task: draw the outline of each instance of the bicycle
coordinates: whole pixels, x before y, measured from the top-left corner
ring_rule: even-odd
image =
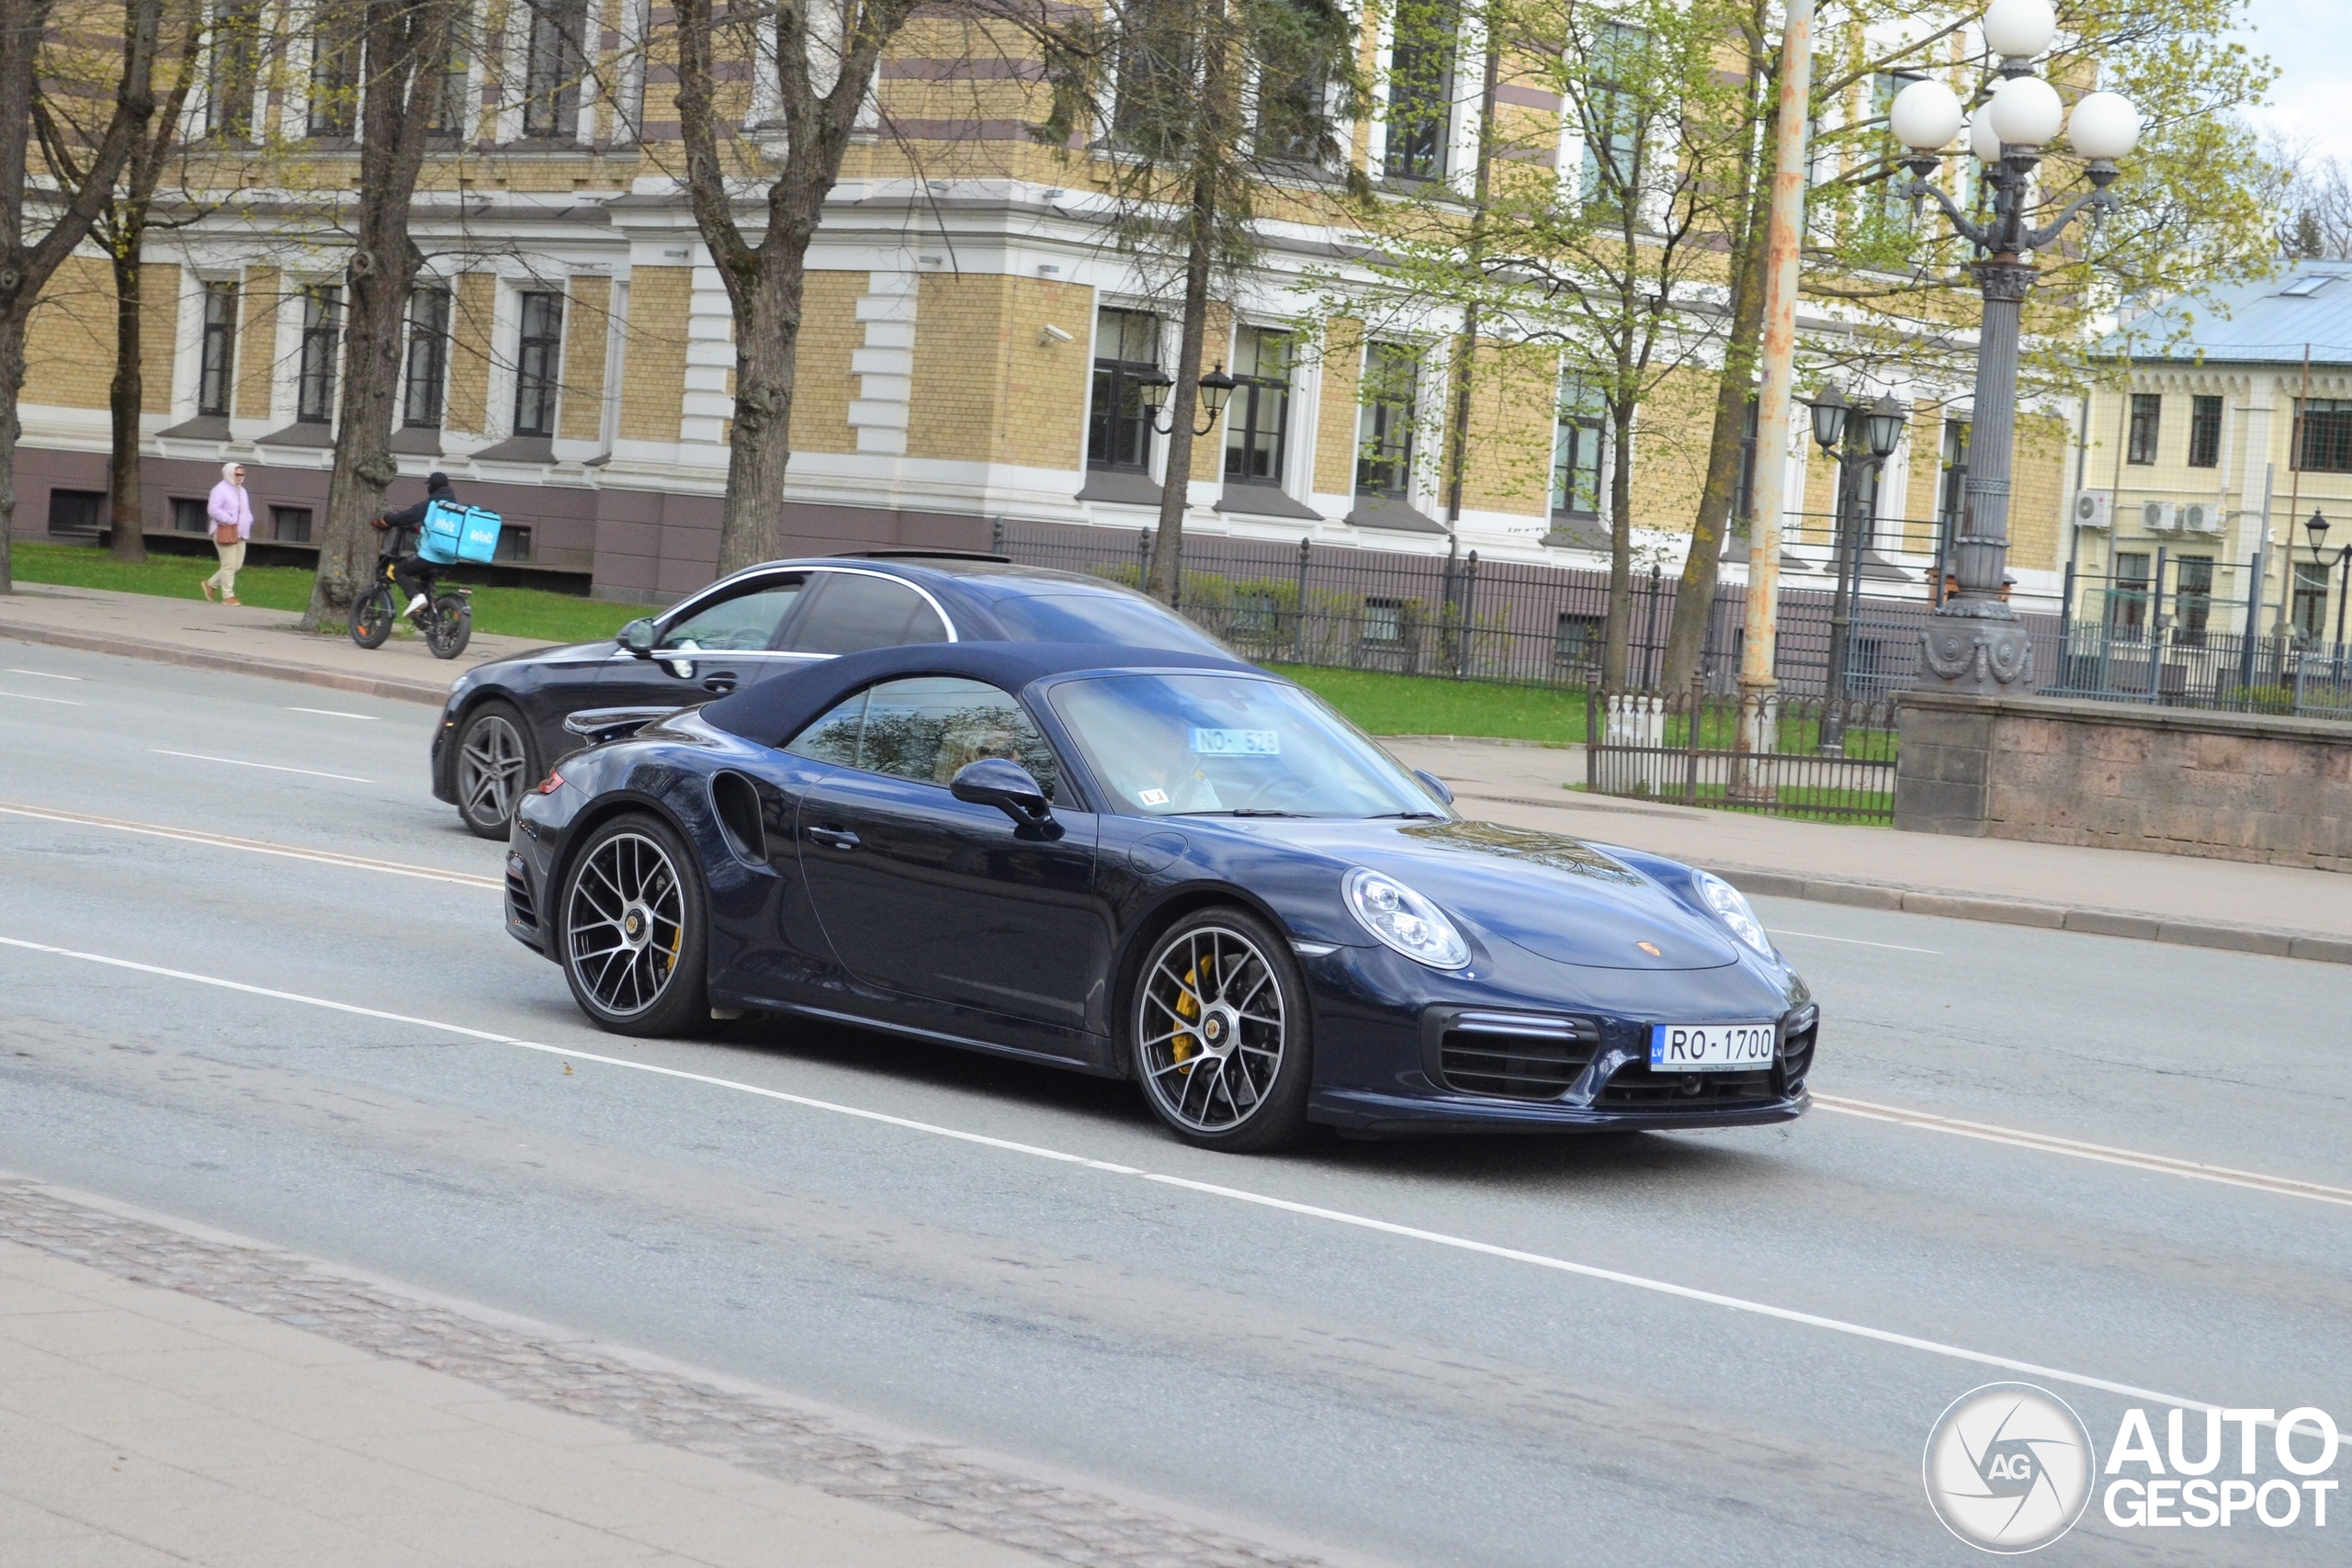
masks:
[[[423,563],[428,604],[413,616],[418,631],[436,659],[456,659],[469,644],[471,632],[470,591],[460,588],[443,591],[431,563]],[[390,575],[397,558],[387,555],[379,559],[379,581],[353,605],[349,634],[357,646],[373,650],[388,640],[406,602]]]

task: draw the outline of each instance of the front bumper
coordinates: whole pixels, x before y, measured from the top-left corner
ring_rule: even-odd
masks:
[[[1806,1087],[1817,1041],[1819,1015],[1801,980],[1777,966],[1746,962],[1714,970],[1651,972],[1585,969],[1513,954],[1462,976],[1432,971],[1378,948],[1343,948],[1303,961],[1316,1005],[1317,1085],[1308,1103],[1312,1120],[1362,1134],[1481,1132],[1634,1131],[1740,1126],[1792,1121],[1811,1105]],[[1652,1073],[1647,1063],[1652,1024],[1768,1019],[1777,1022],[1775,1059],[1767,1066],[1719,1073]]]

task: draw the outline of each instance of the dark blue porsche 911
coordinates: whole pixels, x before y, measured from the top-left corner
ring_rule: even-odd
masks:
[[[1153,1111],[1187,1142],[1232,1151],[1274,1148],[1319,1122],[1355,1132],[1699,1127],[1786,1121],[1804,1112],[1818,1011],[1739,892],[1709,874],[1654,856],[1458,817],[1442,783],[1407,770],[1307,692],[1253,667],[1206,654],[1055,644],[965,643],[894,648],[845,656],[642,726],[646,714],[582,715],[582,732],[619,736],[561,762],[518,810],[506,864],[508,931],[562,966],[578,1004],[601,1027],[634,1035],[684,1032],[750,1010],[843,1021],[1138,1081]]]

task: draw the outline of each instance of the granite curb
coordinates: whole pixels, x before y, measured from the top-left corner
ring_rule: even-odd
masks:
[[[439,706],[447,697],[447,685],[390,677],[360,676],[297,663],[111,636],[21,625],[0,619],[0,638],[69,648],[78,650],[222,671]]]
[[[2299,931],[2190,921],[2144,914],[1858,881],[1807,877],[1788,873],[1712,863],[1710,867],[1747,894],[1919,914],[2330,963],[2352,964],[2352,939]]]

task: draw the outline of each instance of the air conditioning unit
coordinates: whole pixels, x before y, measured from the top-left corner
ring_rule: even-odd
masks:
[[[2143,504],[2141,513],[2142,527],[2149,533],[2173,532],[2178,525],[2178,506],[2176,502],[2151,501]]]
[[[2222,531],[2224,513],[2222,507],[2213,502],[2195,502],[2181,504],[2178,511],[2179,526],[2185,531],[2213,536]]]
[[[2078,527],[2100,531],[2109,530],[2112,525],[2113,499],[2111,493],[2085,491],[2077,493],[2073,502],[2071,514],[2074,525]]]

